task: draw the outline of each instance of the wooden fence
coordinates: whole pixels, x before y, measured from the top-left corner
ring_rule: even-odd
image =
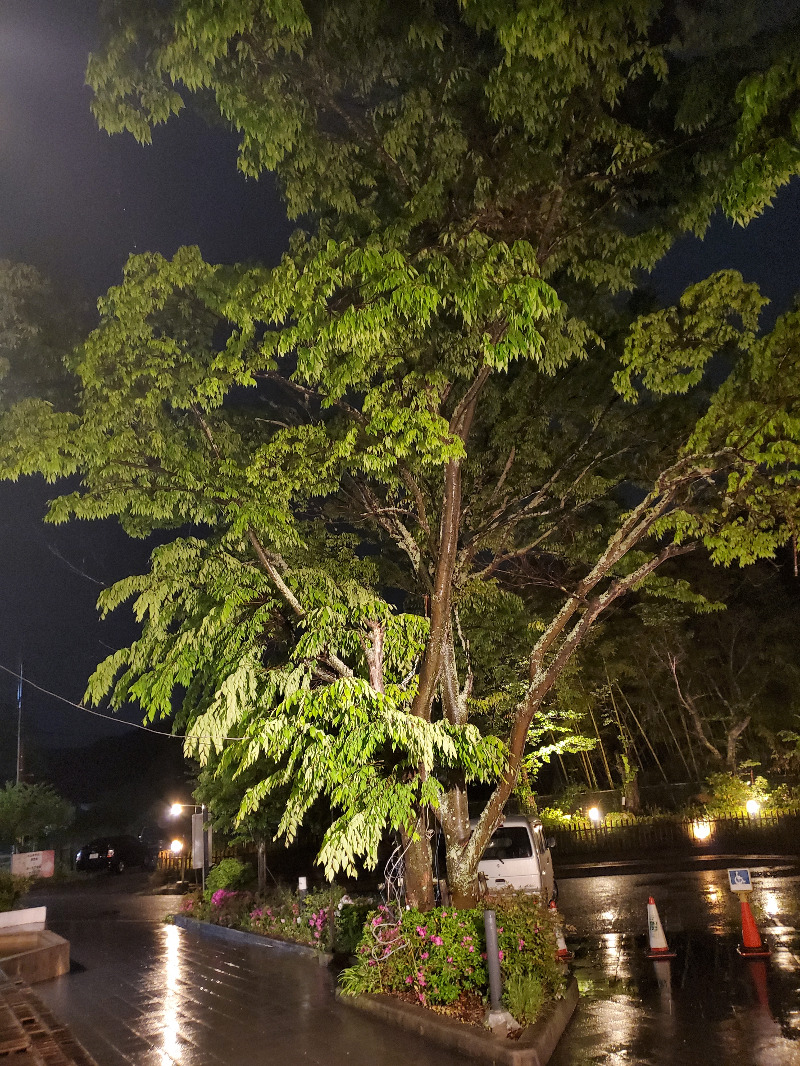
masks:
[[[733,814],[691,818],[665,817],[638,820],[631,823],[564,826],[546,831],[556,840],[557,857],[592,857],[599,860],[637,853],[645,856],[657,850],[675,853],[699,853],[800,854],[800,812],[793,810],[769,810],[753,816]]]

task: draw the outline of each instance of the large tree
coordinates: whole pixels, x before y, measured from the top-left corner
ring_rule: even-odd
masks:
[[[35,845],[43,839],[70,826],[75,818],[75,809],[48,784],[8,783],[0,791],[0,841],[20,847]]]
[[[137,700],[148,716],[171,713],[177,700],[192,752],[246,769],[264,757],[278,769],[247,792],[245,813],[279,785],[290,788],[280,830],[289,836],[321,792],[339,813],[321,850],[329,874],[372,856],[387,826],[405,836],[408,897],[423,906],[432,902],[429,811],[445,831],[450,884],[458,901],[475,897],[477,863],[530,756],[529,739],[559,725],[549,699],[595,622],[631,589],[689,597],[678,575],[658,576],[659,567],[703,542],[716,562],[745,564],[773,553],[796,529],[800,378],[800,314],[786,314],[768,335],[757,334],[762,297],[735,273],[722,272],[689,289],[676,307],[639,315],[623,296],[683,231],[702,232],[716,209],[745,224],[798,171],[799,69],[790,25],[740,25],[725,35],[711,7],[696,17],[683,5],[649,0],[382,2],[147,1],[109,4],[111,36],[89,67],[96,116],[108,131],[130,130],[142,141],[195,93],[241,133],[240,166],[249,176],[275,171],[291,214],[305,225],[277,268],[209,266],[194,249],[130,259],[123,283],[100,302],[101,320],[75,363],[81,400],[70,413],[29,401],[5,416],[0,439],[5,474],[80,475],[80,489],[53,502],[51,520],[116,516],[134,536],[169,527],[177,536],[153,553],[151,569],[102,595],[105,611],[134,596],[142,638],[100,665],[89,687],[93,699]],[[473,833],[467,815],[466,784],[477,777],[496,786]],[[723,383],[708,367],[720,357],[731,368]]]

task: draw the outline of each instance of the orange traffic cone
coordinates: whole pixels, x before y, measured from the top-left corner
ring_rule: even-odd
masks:
[[[557,945],[556,958],[560,961],[568,961],[574,958],[574,954],[567,948],[560,921],[558,917],[557,906],[554,898],[549,904],[549,909],[552,913],[556,935]]]
[[[676,952],[670,952],[654,899],[651,895],[647,904],[649,939],[648,959],[667,959],[676,957]]]
[[[767,957],[771,954],[770,950],[762,941],[748,902],[745,898],[741,898],[742,933],[742,944],[736,948],[741,956],[754,958]]]

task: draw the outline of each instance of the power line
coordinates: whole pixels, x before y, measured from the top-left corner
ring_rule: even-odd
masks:
[[[147,726],[122,720],[114,716],[88,708],[39,685],[27,678],[22,676],[21,671],[13,670],[0,663],[0,670],[17,678],[21,685],[22,681],[36,690],[87,714],[107,720],[121,726],[135,728],[155,735],[183,740],[183,736],[171,733],[165,733]],[[220,739],[226,741],[243,741],[248,738],[227,736]]]

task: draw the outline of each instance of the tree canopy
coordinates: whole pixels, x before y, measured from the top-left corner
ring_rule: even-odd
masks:
[[[7,783],[0,791],[0,842],[22,846],[34,844],[53,833],[69,827],[74,819],[75,809],[48,784]]]
[[[682,231],[702,233],[715,210],[746,224],[800,168],[800,74],[791,25],[742,26],[726,37],[717,11],[690,17],[682,5],[641,0],[436,3],[146,0],[108,5],[110,37],[88,66],[96,116],[108,131],[130,130],[142,141],[194,96],[240,132],[239,166],[250,176],[274,170],[300,229],[278,267],[207,265],[196,248],[131,257],[122,283],[100,300],[100,321],[73,362],[80,399],[68,412],[31,399],[7,412],[0,427],[0,456],[4,475],[78,476],[80,488],[52,502],[50,520],[116,516],[133,536],[171,528],[175,537],[153,552],[151,569],[102,593],[104,612],[132,598],[142,637],[101,664],[88,686],[91,698],[139,702],[148,718],[178,711],[190,751],[235,773],[264,759],[276,769],[246,792],[243,816],[279,786],[289,788],[280,830],[290,838],[314,799],[325,794],[337,813],[320,855],[329,874],[373,858],[386,827],[403,833],[410,898],[431,902],[427,812],[434,811],[448,840],[448,873],[459,899],[474,893],[477,862],[523,769],[540,758],[529,738],[571,734],[551,696],[592,626],[628,592],[698,601],[672,560],[700,546],[718,563],[744,565],[773,554],[797,531],[800,445],[800,312],[788,312],[769,333],[758,332],[763,296],[732,270],[689,287],[674,308],[641,310],[626,295]],[[465,786],[476,779],[495,784],[476,831],[470,835]]]

